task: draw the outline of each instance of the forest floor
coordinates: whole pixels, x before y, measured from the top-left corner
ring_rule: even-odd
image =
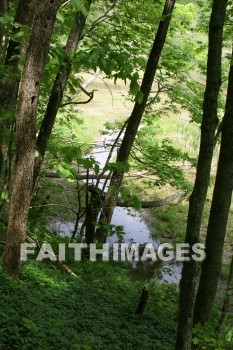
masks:
[[[71,260],[68,264],[79,277],[70,276],[58,268],[54,269],[47,262],[39,263],[31,259],[23,267],[20,281],[11,280],[0,268],[0,290],[1,296],[0,307],[0,350],[53,350],[57,349],[68,350],[133,350],[137,349],[148,350],[173,350],[175,345],[178,291],[176,285],[160,284],[154,280],[149,286],[149,299],[144,315],[136,315],[135,311],[141,294],[142,283],[133,281],[129,276],[127,270],[116,264],[99,261],[93,263],[87,260],[74,264]]]

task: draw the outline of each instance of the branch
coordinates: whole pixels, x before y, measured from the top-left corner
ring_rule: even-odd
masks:
[[[60,260],[58,256],[52,252],[47,251],[48,254],[56,258],[56,263],[64,270],[69,274],[75,277],[77,277],[77,276],[67,265],[60,261]],[[25,240],[30,243],[36,244],[36,245],[39,249],[41,248],[38,242],[36,241],[35,241],[28,236],[27,235]]]
[[[63,205],[55,204],[45,204],[43,205],[31,206],[30,209],[45,207],[54,207],[52,206],[61,207],[71,211],[77,215],[77,214],[78,213],[69,207]]]
[[[155,95],[146,105],[146,107],[150,106],[152,104],[156,101],[158,97],[161,92],[165,87],[163,84],[162,86],[160,82],[158,82],[157,85],[158,85],[158,89]]]
[[[97,26],[102,22],[105,20],[108,15],[114,8],[116,4],[117,0],[114,0],[112,6],[102,15],[93,22],[89,30],[88,29],[88,34],[94,30],[96,26]],[[81,37],[82,40],[86,35],[87,37],[87,34],[83,34]]]
[[[65,7],[65,6],[69,4],[70,0],[66,1],[60,6],[61,9]]]
[[[64,107],[68,105],[72,105],[85,104],[89,103],[93,98],[94,96],[94,91],[97,91],[95,90],[94,90],[91,92],[90,93],[85,90],[81,85],[80,87],[82,91],[86,91],[85,92],[89,97],[90,98],[86,101],[68,102],[61,104],[60,103],[60,107]]]
[[[108,164],[111,159],[113,152],[124,130],[128,123],[129,119],[129,117],[124,123],[121,128],[111,148],[106,161],[105,164],[105,165],[102,171],[99,175],[99,179],[97,180],[96,187],[98,186],[100,180],[104,173],[104,169]],[[103,192],[107,184],[107,182],[110,176],[110,173],[109,173],[103,186]]]

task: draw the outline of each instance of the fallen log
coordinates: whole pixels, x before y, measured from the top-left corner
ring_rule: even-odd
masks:
[[[172,202],[178,198],[185,195],[185,192],[183,191],[179,191],[174,194],[163,199],[164,200],[154,201],[142,201],[141,204],[142,208],[150,208],[163,206],[168,204]],[[119,200],[116,205],[120,207],[133,207],[131,206],[133,205],[126,201],[121,201]]]
[[[153,177],[153,174],[152,174],[148,172],[132,172],[130,173],[125,173],[125,177],[128,178],[138,178],[136,179],[144,178],[148,179],[152,181],[156,181],[157,178]],[[46,172],[42,174],[42,177],[58,179],[62,178],[58,172]],[[108,174],[94,175],[96,174],[89,174],[88,178],[90,179],[88,180],[96,180],[103,179],[103,180],[108,178]],[[77,175],[76,179],[81,181],[86,180],[87,176],[85,172],[81,172]]]

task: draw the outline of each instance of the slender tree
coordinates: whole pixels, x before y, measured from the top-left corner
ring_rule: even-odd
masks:
[[[51,92],[46,110],[39,132],[37,139],[36,146],[39,153],[39,157],[35,160],[34,175],[34,184],[38,175],[45,153],[46,149],[53,127],[63,97],[63,93],[69,78],[71,72],[72,66],[72,57],[76,52],[86,21],[86,15],[85,17],[81,11],[76,13],[74,26],[71,28],[67,42],[65,48],[67,55],[59,69],[59,71],[57,75]],[[90,6],[92,1],[88,0]]]
[[[121,162],[123,164],[127,162],[142,118],[145,110],[148,99],[154,80],[160,57],[166,38],[175,3],[175,0],[166,0],[165,3],[163,12],[150,54],[140,88],[142,95],[142,101],[136,101],[131,115],[127,124],[125,132],[117,157],[117,162]],[[111,220],[114,207],[117,201],[118,194],[124,175],[124,170],[120,171],[114,171],[112,175],[108,193],[103,204],[101,219],[102,227],[97,230],[96,237],[99,241],[104,241],[106,236],[105,227]]]
[[[19,62],[19,58],[20,54],[24,54],[26,50],[27,42],[25,38],[20,40],[14,39],[9,40],[5,58],[3,57],[5,68],[10,70],[11,77],[10,81],[9,78],[8,73],[1,79],[0,84],[0,174],[3,165],[4,155],[5,146],[3,141],[4,139],[4,135],[9,128],[11,124],[13,117],[9,119],[4,119],[5,112],[12,112],[12,115],[14,115],[20,78]],[[12,34],[16,34],[20,31],[21,27],[26,26],[31,27],[34,15],[34,11],[33,8],[35,0],[29,0],[25,2],[24,0],[19,0],[14,20],[14,24]],[[4,11],[6,6],[5,1],[0,1]]]
[[[233,105],[233,65],[231,65],[229,74],[228,89],[224,117],[222,123],[222,132],[221,143],[218,166],[211,207],[205,245],[206,253],[206,258],[203,263],[202,266],[200,281],[196,298],[194,316],[194,323],[201,323],[203,324],[210,319],[212,310],[215,302],[216,295],[222,264],[222,259],[226,229],[232,196],[233,184]]]
[[[218,325],[218,330],[221,330],[221,328],[223,325],[226,317],[231,305],[233,296],[232,289],[233,291],[233,255],[232,257],[230,266],[230,270],[228,278],[227,287],[225,296],[222,307],[221,312],[221,314]]]
[[[0,16],[4,15],[5,11],[5,0],[0,0]],[[0,33],[0,59],[2,58],[2,54],[3,42],[4,37],[3,33]]]
[[[20,85],[16,121],[16,167],[9,212],[8,226],[7,230],[4,255],[3,258],[5,267],[13,277],[18,278],[19,276],[21,264],[20,255],[20,244],[24,242],[30,202],[36,139],[36,118],[41,79],[49,47],[57,10],[59,6],[59,1],[55,0],[42,0],[34,5],[35,17],[33,25],[23,73]]]
[[[209,27],[209,41],[206,86],[203,107],[203,115],[201,127],[201,137],[199,155],[194,188],[189,200],[189,209],[187,221],[186,238],[186,242],[192,247],[195,243],[199,241],[201,221],[209,183],[214,146],[214,142],[216,127],[218,122],[217,111],[219,90],[221,85],[221,68],[222,46],[222,39],[224,20],[226,12],[227,0],[213,0],[212,11]],[[177,343],[176,348],[180,350],[191,350],[192,334],[193,314],[195,299],[198,263],[191,258],[190,261],[184,262],[180,287],[180,309],[177,338]]]

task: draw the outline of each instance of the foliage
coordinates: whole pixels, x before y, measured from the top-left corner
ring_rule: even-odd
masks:
[[[188,209],[187,204],[171,204],[165,208],[153,208],[153,215],[155,215],[155,223],[156,227],[152,234],[156,237],[161,237],[165,241],[168,239],[177,240],[181,242],[184,242],[186,227],[186,218]]]
[[[36,349],[40,350],[61,348],[66,349],[124,349],[161,349],[170,350],[174,349],[177,290],[174,286],[159,284],[155,282],[151,287],[150,297],[145,314],[140,316],[134,314],[140,293],[141,285],[130,280],[123,268],[115,264],[109,263],[84,261],[72,267],[78,275],[78,278],[71,277],[58,270],[54,270],[45,263],[38,263],[31,260],[24,264],[20,283],[11,279],[2,270],[0,276],[1,302],[1,314],[0,321],[1,327],[0,348],[9,349]]]
[[[194,327],[193,334],[193,343],[196,347],[195,348],[199,350],[206,350],[204,349],[213,350],[228,350],[232,349],[233,341],[233,335],[232,328],[225,328],[221,332],[216,334],[216,330],[215,329],[216,325],[212,321],[212,323],[213,324],[209,323],[204,326],[199,324]]]

